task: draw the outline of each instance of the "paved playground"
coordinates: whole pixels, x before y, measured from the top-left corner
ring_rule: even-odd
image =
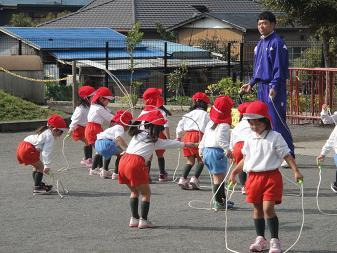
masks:
[[[210,181],[207,170],[203,170],[202,179],[203,190],[197,191],[181,191],[174,182],[152,184],[152,197],[149,217],[157,228],[142,230],[128,228],[130,215],[129,204],[129,193],[127,187],[119,185],[116,181],[89,176],[86,169],[79,166],[82,155],[82,145],[67,139],[65,149],[72,170],[56,174],[71,192],[61,200],[58,195],[32,196],[31,168],[18,165],[15,158],[16,145],[30,132],[0,133],[0,157],[1,165],[0,188],[0,253],[19,252],[70,252],[96,252],[100,253],[119,252],[226,252],[224,239],[225,213],[191,209],[188,205],[189,200],[200,200],[206,203],[193,202],[194,207],[206,207],[211,196]],[[332,130],[328,127],[302,126],[293,126],[292,131],[295,139],[297,162],[304,176],[304,192],[305,224],[301,239],[291,252],[329,253],[337,252],[336,228],[337,216],[324,216],[319,213],[316,206],[316,190],[318,179],[318,170],[315,165],[315,157]],[[243,194],[235,193],[232,198],[237,208],[228,212],[228,247],[239,252],[248,252],[249,245],[255,238],[255,231],[252,218],[252,206],[245,203]],[[301,207],[301,199],[296,195],[300,192],[298,187],[284,180],[285,187],[283,202],[277,209],[280,222],[280,237],[283,249],[287,249],[297,238],[302,220]],[[337,195],[330,190],[330,183],[336,173],[330,157],[325,163],[319,201],[323,210],[337,213]],[[66,165],[61,152],[62,146],[62,138],[56,142],[54,153],[54,171]],[[167,150],[166,155],[167,168],[171,176],[178,163],[178,150]],[[157,163],[155,158],[151,172],[154,182],[158,173]],[[292,179],[292,172],[288,169],[283,169],[281,173]],[[178,118],[172,118],[171,130],[173,135]],[[185,160],[180,158],[181,167]],[[269,238],[268,229],[265,235]],[[181,168],[177,174],[181,175]]]

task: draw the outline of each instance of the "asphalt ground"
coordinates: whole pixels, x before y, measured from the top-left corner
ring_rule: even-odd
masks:
[[[65,172],[56,172],[59,168],[67,166],[62,154],[62,138],[56,141],[53,156],[53,169],[57,176],[70,191],[62,200],[57,194],[40,196],[32,196],[32,186],[31,167],[18,165],[15,155],[16,145],[31,132],[21,132],[19,133],[0,133],[0,159],[1,163],[0,190],[0,252],[97,252],[101,253],[110,252],[226,252],[224,239],[225,213],[193,209],[188,206],[188,202],[192,200],[205,201],[191,203],[196,207],[207,207],[211,196],[210,181],[207,170],[204,169],[201,179],[203,187],[201,191],[183,191],[173,182],[161,183],[156,182],[158,174],[156,158],[154,158],[151,174],[155,184],[151,184],[152,194],[149,218],[157,227],[144,230],[128,228],[130,215],[129,202],[129,191],[125,185],[118,185],[117,181],[102,179],[96,176],[88,176],[87,169],[79,167],[79,162],[82,158],[82,144],[66,140],[65,151],[72,169]],[[337,216],[326,216],[319,214],[316,205],[316,189],[318,181],[318,170],[315,164],[315,157],[332,130],[328,127],[294,126],[292,130],[294,136],[297,156],[296,160],[304,176],[304,197],[305,219],[304,229],[300,240],[291,252],[331,253],[337,251],[337,238],[336,234]],[[244,202],[244,196],[239,193],[234,193],[232,199],[235,203],[236,209],[228,211],[228,246],[239,252],[249,252],[248,247],[256,236],[252,218],[252,206]],[[294,242],[298,235],[302,219],[301,204],[298,187],[284,180],[284,194],[283,203],[276,207],[280,222],[280,239],[284,250]],[[327,212],[337,212],[337,195],[330,190],[330,184],[335,175],[332,159],[328,158],[325,163],[319,201],[322,209]],[[165,155],[168,171],[171,177],[178,162],[178,150],[167,150]],[[173,133],[179,117],[172,117],[171,128]],[[282,169],[283,175],[293,179],[290,169]],[[179,174],[185,161],[181,156]],[[265,234],[269,239],[269,230]]]

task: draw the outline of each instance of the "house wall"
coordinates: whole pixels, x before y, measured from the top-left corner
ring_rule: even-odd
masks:
[[[19,41],[3,33],[0,33],[0,56],[4,56],[19,55]],[[22,44],[22,55],[35,55],[37,54],[33,48],[23,43]]]

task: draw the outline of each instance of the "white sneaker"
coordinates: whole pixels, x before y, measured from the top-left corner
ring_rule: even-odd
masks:
[[[99,175],[100,175],[101,178],[108,179],[108,178],[111,179],[112,177],[112,172],[108,170],[109,171],[107,171],[103,169],[102,169]]]
[[[189,189],[190,189],[189,184],[189,180],[187,179],[182,178],[184,177],[180,177],[178,184],[181,188],[182,189],[186,190]]]
[[[267,249],[267,242],[265,238],[261,236],[257,236],[257,237],[254,242],[254,243],[250,245],[250,251],[255,252],[261,252]]]
[[[133,217],[130,218],[129,227],[136,228],[134,227],[138,227],[139,223],[139,219],[137,219]]]
[[[288,163],[284,160],[281,165],[282,168],[289,168],[289,167]]]
[[[100,172],[99,168],[97,168],[93,170],[91,169],[89,169],[89,174],[90,176],[99,175],[100,173]]]
[[[117,180],[118,178],[118,173],[113,172],[111,178],[113,180]]]
[[[281,252],[281,247],[279,239],[275,238],[272,238],[270,241],[270,246],[269,253],[281,253],[282,251]]]
[[[243,187],[245,186],[241,187],[241,191],[242,195],[245,195],[246,193],[245,187]]]
[[[138,226],[139,229],[142,229],[151,228],[155,226],[148,220],[146,220],[142,218],[140,218]]]
[[[196,190],[200,190],[200,183],[199,179],[194,176],[190,179],[190,182],[189,182],[192,187],[192,189]]]

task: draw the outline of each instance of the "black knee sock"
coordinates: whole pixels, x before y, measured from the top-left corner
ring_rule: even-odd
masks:
[[[100,155],[99,162],[98,166],[101,168],[103,167],[103,159],[102,155]]]
[[[141,217],[145,220],[147,220],[148,213],[149,213],[150,202],[142,201],[141,204]]]
[[[238,178],[239,176],[239,180],[242,186],[244,186],[246,181],[247,176],[246,172],[241,172],[240,174],[239,172]]]
[[[150,176],[151,162],[152,161],[148,161],[147,160],[146,165],[148,168],[148,172]]]
[[[271,234],[271,238],[277,238],[278,240],[278,236],[279,224],[278,217],[276,216],[272,218],[268,218],[267,221],[268,226]]]
[[[108,168],[111,160],[111,158],[107,159],[104,159],[103,162],[103,169],[107,171],[110,169]]]
[[[224,185],[223,183],[220,187],[220,184],[214,184],[213,187],[213,194],[215,194],[216,192],[215,199],[216,201],[222,203],[224,203],[225,197]],[[217,191],[218,189],[218,193]]]
[[[132,216],[133,217],[137,219],[139,219],[138,208],[139,199],[137,198],[130,198],[130,205]]]
[[[160,174],[166,174],[165,167],[165,158],[163,157],[158,157],[158,163]]]
[[[100,163],[101,155],[97,154],[96,153],[93,160],[92,169],[93,170],[100,166],[99,161]]]
[[[260,218],[258,219],[254,219],[254,223],[257,235],[258,236],[260,236],[264,237],[265,233],[265,220],[264,218]]]
[[[36,186],[40,186],[42,182],[43,177],[43,173],[41,172],[36,172],[35,175],[34,185]]]
[[[85,159],[92,158],[92,146],[90,145],[86,146],[84,146],[84,155]]]
[[[115,163],[115,167],[114,172],[116,174],[118,174],[118,169],[119,163],[121,156],[117,156]]]
[[[33,170],[32,175],[34,182],[35,184],[35,176],[37,172],[35,170],[34,172]]]
[[[188,179],[187,178],[193,166],[189,164],[186,164],[184,168],[183,177],[184,179]]]
[[[195,177],[198,178],[199,178],[201,174],[204,167],[204,163],[198,163],[196,166]]]

